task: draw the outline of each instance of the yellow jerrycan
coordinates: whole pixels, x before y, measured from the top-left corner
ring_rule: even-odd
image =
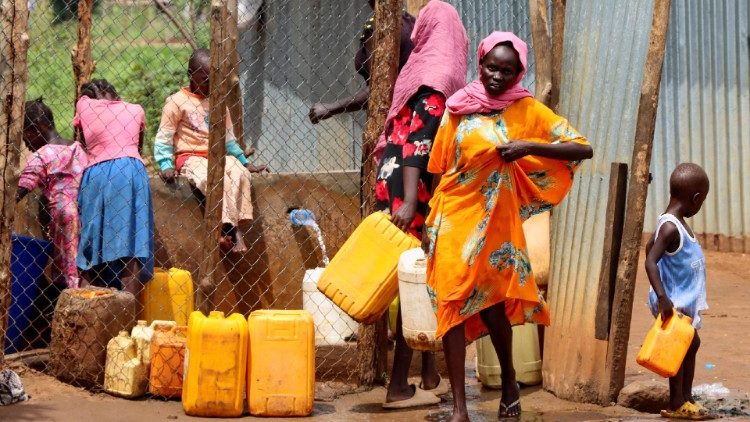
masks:
[[[161,320],[175,321],[176,325],[187,325],[188,316],[194,309],[194,289],[192,277],[189,271],[176,268],[165,270],[161,268],[155,268],[153,279],[144,286],[141,295],[141,303],[143,303],[143,312],[140,319],[148,321]]]
[[[401,252],[421,246],[419,240],[402,231],[390,222],[389,216],[381,212],[376,212],[364,219],[340,249],[323,272],[318,283],[318,289],[355,320],[362,323],[372,323],[381,317],[398,293],[398,281],[397,266]]]
[[[128,331],[121,331],[118,336],[111,339],[107,345],[107,354],[105,366],[104,390],[111,394],[127,398],[136,398],[145,394],[148,380],[147,368],[143,360],[142,352],[137,341],[128,335]]]
[[[295,416],[307,416],[312,414],[315,388],[315,333],[312,315],[308,311],[285,310],[259,310],[251,313],[248,319],[250,338],[247,392],[249,412],[254,416],[284,417]]]
[[[544,213],[533,215],[526,220],[522,226],[526,242],[530,265],[533,271],[535,282],[540,287],[547,286],[549,277],[550,259],[550,212],[544,212]]]
[[[541,369],[542,365],[539,343],[538,328],[536,324],[526,324],[513,327],[513,344],[512,348],[513,360],[513,365],[516,372],[516,379],[519,383],[529,386],[541,383],[542,379]],[[477,356],[477,375],[482,385],[488,388],[501,388],[501,370],[498,357],[488,335],[476,340]]]
[[[672,316],[664,324],[659,314],[647,335],[636,358],[637,363],[663,377],[672,377],[676,375],[691,344],[695,333],[690,317],[680,314],[675,310]]]
[[[242,415],[244,408],[244,391],[248,352],[248,323],[242,315],[235,313],[226,318],[223,312],[211,311],[208,318],[199,311],[194,311],[189,318],[182,396],[183,409],[187,415],[211,417],[237,417]],[[274,360],[272,356],[266,356],[267,359]]]

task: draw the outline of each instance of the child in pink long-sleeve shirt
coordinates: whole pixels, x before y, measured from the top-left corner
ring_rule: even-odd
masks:
[[[54,246],[52,275],[54,284],[77,288],[80,281],[76,261],[80,230],[77,197],[82,175],[87,163],[87,157],[79,143],[70,141],[61,137],[55,128],[53,114],[40,98],[26,103],[24,120],[23,139],[27,147],[33,152],[19,178],[16,200],[18,202],[30,192],[37,188],[41,188],[49,203],[51,218],[48,231]]]

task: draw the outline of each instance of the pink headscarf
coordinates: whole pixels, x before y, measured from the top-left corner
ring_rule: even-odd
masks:
[[[407,62],[400,72],[395,84],[392,101],[385,124],[386,128],[421,86],[427,86],[441,93],[447,98],[451,96],[465,84],[467,68],[468,38],[458,13],[452,5],[440,0],[432,0],[419,12],[411,38],[414,46]],[[379,139],[374,151],[375,163],[379,162],[386,144],[385,130]]]
[[[480,80],[475,80],[449,98],[445,105],[452,114],[465,115],[475,113],[486,113],[506,108],[514,102],[523,98],[533,96],[527,89],[519,84],[527,70],[527,58],[528,48],[526,43],[511,32],[505,32],[495,31],[480,42],[477,54],[477,64],[481,73],[481,62],[485,55],[499,44],[505,42],[511,42],[519,57],[522,68],[520,73],[507,90],[498,96],[493,97],[488,94]]]

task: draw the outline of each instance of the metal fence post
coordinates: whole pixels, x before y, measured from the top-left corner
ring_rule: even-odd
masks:
[[[370,89],[368,104],[368,118],[362,146],[362,168],[361,193],[364,215],[368,215],[375,210],[374,191],[376,170],[372,157],[372,153],[380,135],[383,131],[392,96],[393,87],[396,80],[399,56],[402,0],[378,0],[376,4],[375,17],[375,48],[372,54]],[[384,381],[387,364],[387,313],[375,324],[361,326],[359,332],[358,357],[359,384],[370,385]]]
[[[0,156],[0,299],[0,367],[4,366],[4,351],[11,295],[11,274],[10,270],[11,238],[15,215],[15,197],[22,132],[27,73],[27,53],[29,38],[27,33],[28,21],[27,1],[3,0],[0,14],[4,35],[0,43],[0,92],[4,93],[0,115],[0,144],[3,150]]]

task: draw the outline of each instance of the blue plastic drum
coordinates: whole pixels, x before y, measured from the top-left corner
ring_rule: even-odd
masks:
[[[39,282],[44,275],[44,271],[52,252],[53,245],[47,241],[26,236],[12,235],[12,249],[10,266],[12,278],[11,285],[11,299],[9,313],[7,335],[5,341],[5,354],[22,351],[27,347],[28,341],[23,337],[31,324],[31,318],[35,314],[34,303],[40,291]]]

